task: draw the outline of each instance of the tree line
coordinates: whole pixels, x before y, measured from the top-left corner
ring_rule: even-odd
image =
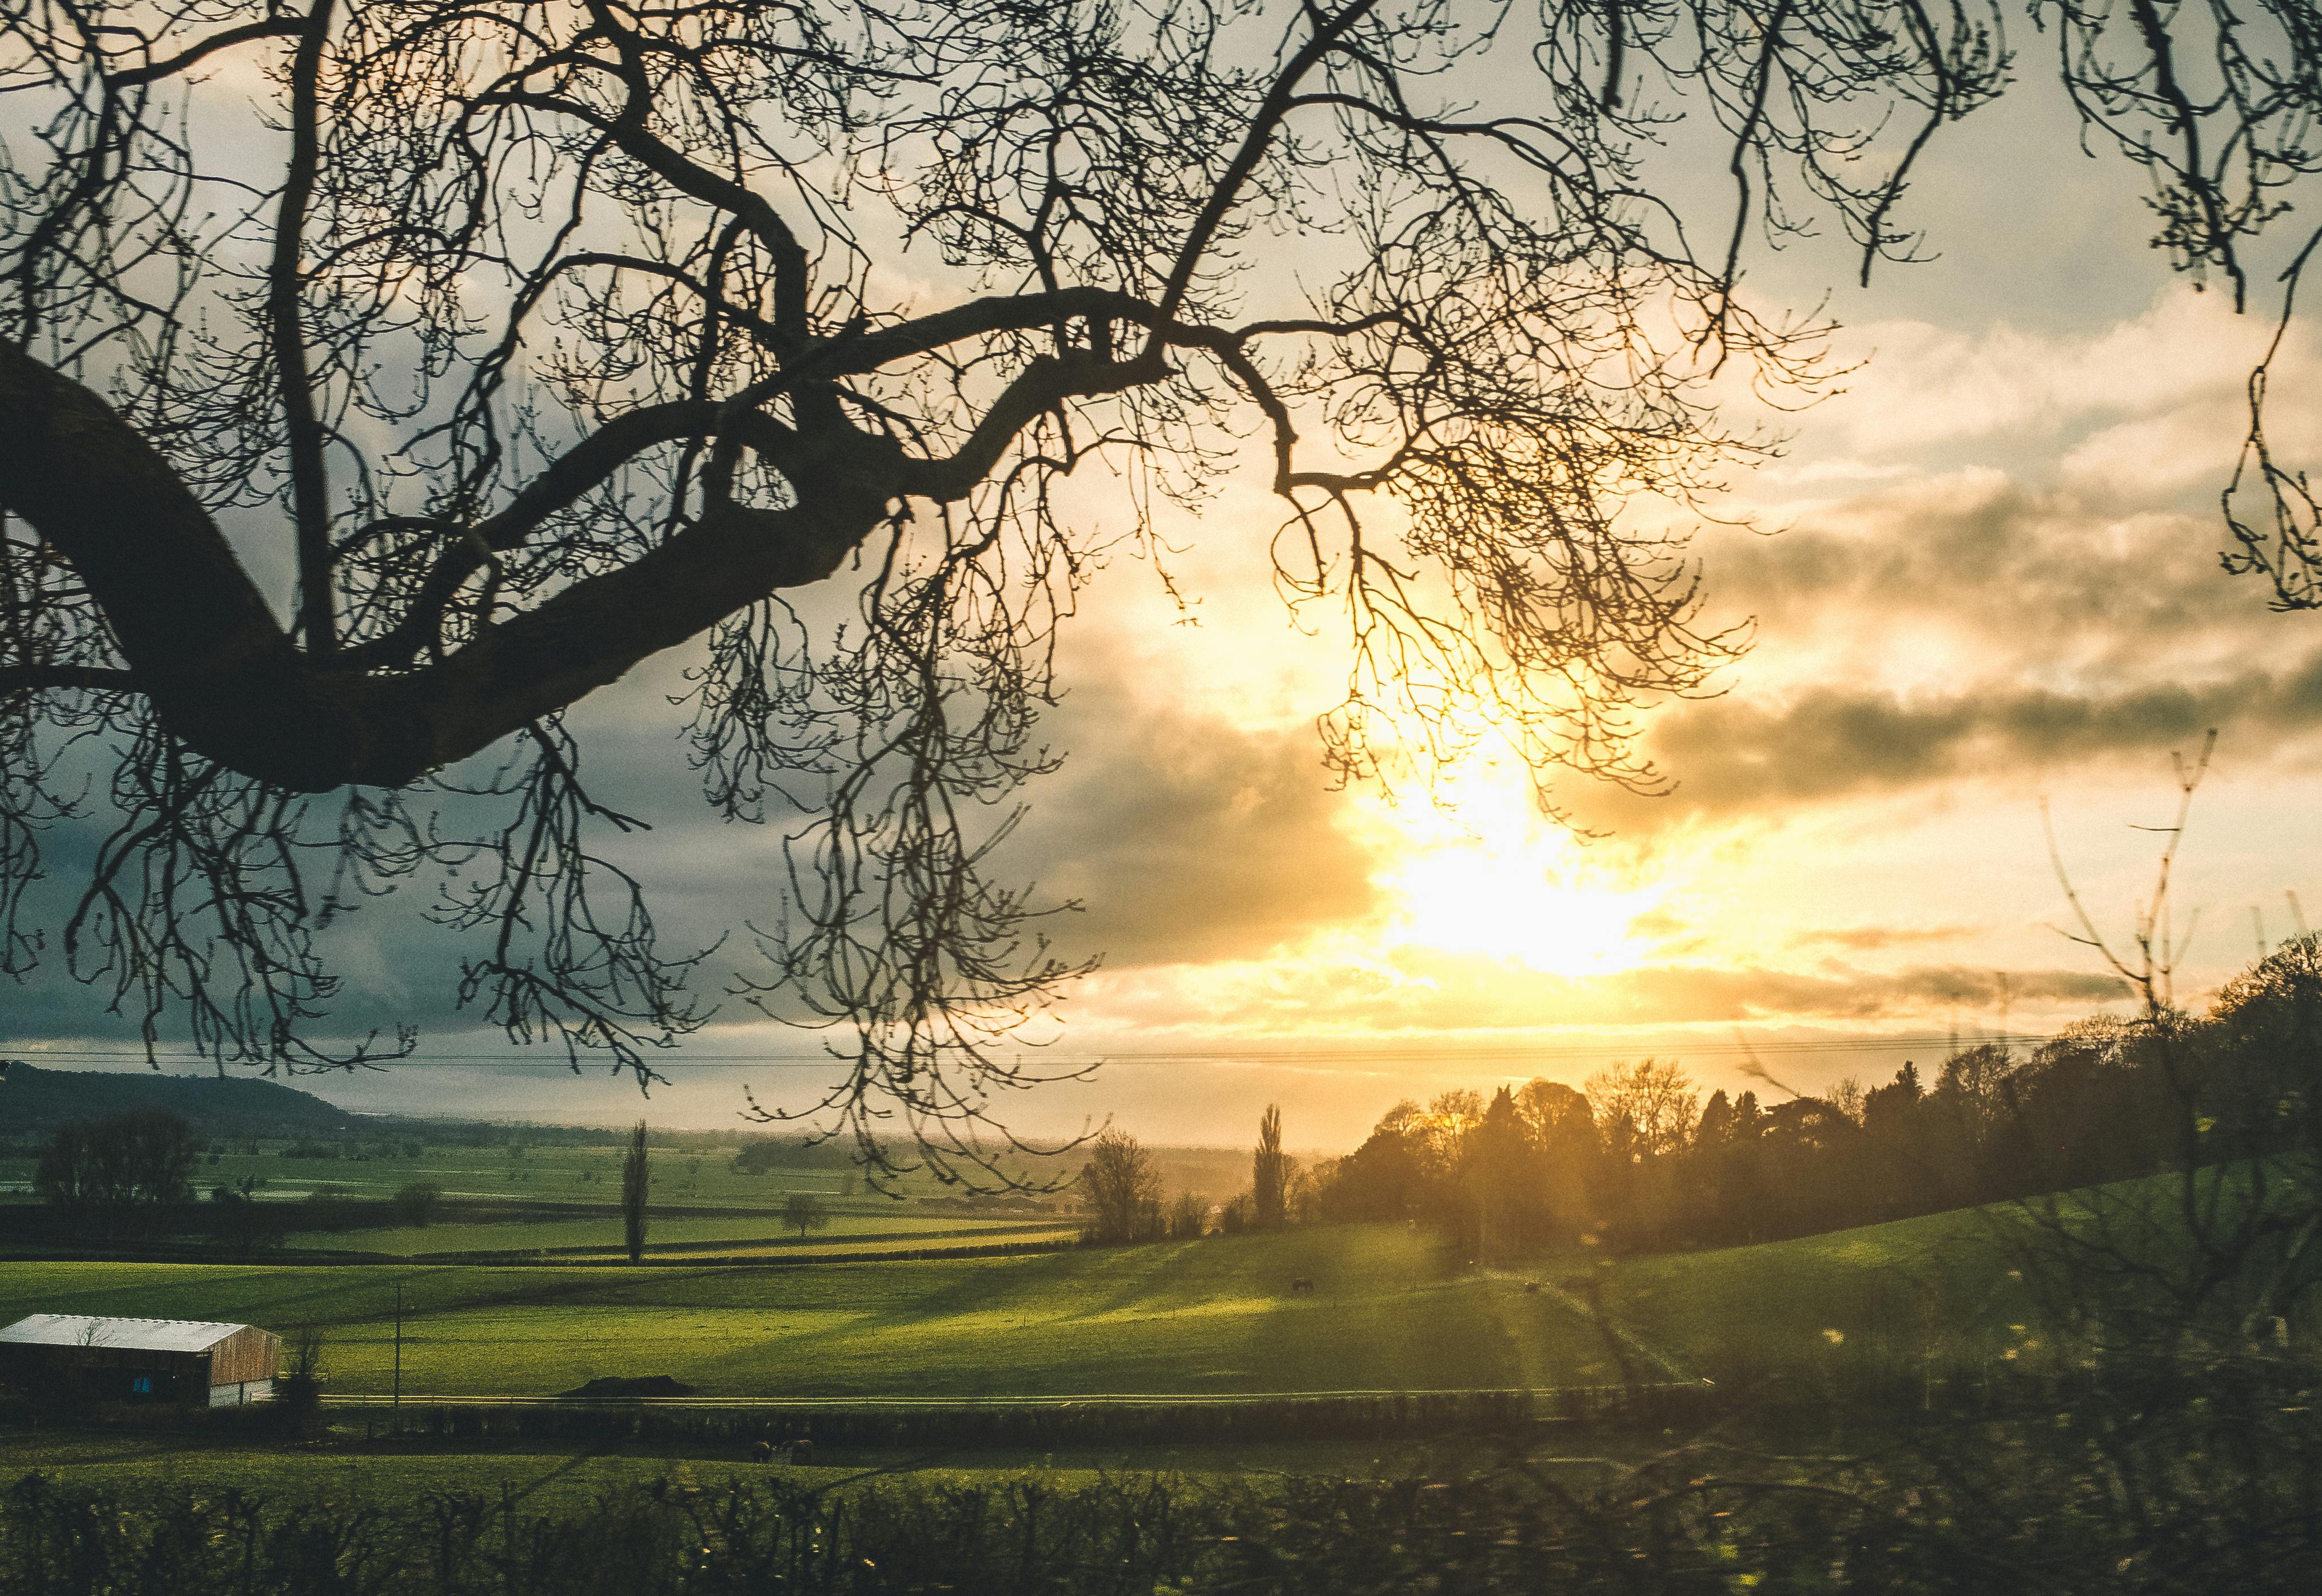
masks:
[[[2087,1017],[2026,1052],[1996,1041],[1955,1049],[1927,1071],[1910,1060],[1882,1083],[1843,1079],[1817,1093],[1702,1090],[1678,1062],[1650,1058],[1615,1063],[1577,1087],[1543,1079],[1396,1103],[1354,1153],[1305,1168],[1282,1150],[1280,1109],[1269,1106],[1259,1124],[1249,1189],[1220,1206],[1196,1192],[1166,1196],[1158,1172],[1131,1135],[1111,1128],[1095,1141],[1081,1181],[1092,1240],[1120,1242],[1274,1228],[1299,1223],[1412,1220],[1440,1228],[1474,1255],[1585,1245],[1644,1250],[1759,1242],[2098,1185],[2166,1170],[2221,1164],[2322,1142],[2322,935],[2301,935],[2228,981],[2206,1011]]]
[[[2322,937],[2305,935],[2286,944],[2227,983],[2206,1013],[2087,1017],[2025,1053],[1997,1041],[1957,1049],[1927,1073],[1913,1061],[1869,1089],[1849,1078],[1815,1095],[1701,1092],[1678,1063],[1652,1059],[1614,1064],[1577,1089],[1540,1079],[1485,1095],[1461,1089],[1392,1108],[1357,1151],[1317,1172],[1317,1205],[1326,1219],[1418,1218],[1436,1223],[1475,1247],[1499,1250],[1594,1242],[1633,1249],[1742,1244],[2085,1187],[2158,1172],[2263,1156],[2321,1130]]]

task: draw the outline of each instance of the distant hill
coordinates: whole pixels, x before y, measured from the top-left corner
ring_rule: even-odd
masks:
[[[251,1078],[45,1070],[20,1061],[0,1074],[0,1140],[42,1135],[67,1120],[93,1120],[131,1109],[162,1108],[178,1114],[204,1135],[280,1137],[326,1135],[354,1128],[358,1118],[315,1096],[273,1081]]]

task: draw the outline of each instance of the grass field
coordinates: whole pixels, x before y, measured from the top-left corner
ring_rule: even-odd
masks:
[[[617,1203],[624,1147],[608,1133],[601,1145],[528,1144],[512,1130],[510,1143],[498,1147],[429,1145],[388,1135],[372,1141],[304,1145],[330,1156],[290,1156],[292,1143],[217,1141],[215,1158],[205,1159],[194,1175],[197,1190],[254,1181],[261,1199],[293,1201],[325,1188],[352,1198],[386,1199],[411,1181],[433,1182],[453,1199]],[[905,1177],[897,1200],[866,1190],[858,1176],[839,1170],[784,1168],[752,1175],[732,1168],[735,1147],[654,1149],[650,1159],[652,1201],[656,1205],[775,1209],[793,1192],[809,1192],[827,1201],[900,1214],[919,1209],[922,1199],[955,1197],[956,1192],[924,1177]],[[23,1187],[33,1174],[29,1159],[0,1159],[0,1187]]]
[[[1764,1375],[1824,1374],[1869,1357],[1943,1357],[1948,1372],[1996,1355],[2021,1307],[1983,1215],[1961,1212],[1757,1246],[1594,1263],[1577,1254],[1494,1272],[1460,1269],[1431,1236],[1400,1227],[1327,1227],[1256,1236],[1013,1257],[815,1263],[809,1250],[779,1244],[763,1251],[800,1261],[779,1271],[729,1264],[566,1268],[441,1264],[363,1267],[34,1262],[0,1265],[0,1322],[36,1310],[218,1319],[325,1330],[331,1388],[351,1395],[384,1391],[391,1380],[394,1291],[406,1294],[405,1391],[445,1395],[544,1395],[602,1376],[672,1375],[711,1396],[984,1396],[1548,1387],[1617,1381],[1623,1369],[1597,1323],[1574,1305],[1590,1279],[1615,1326],[1671,1371],[1725,1382]],[[930,1241],[900,1215],[818,1234],[816,1248],[908,1248],[1043,1235],[950,1220],[919,1224],[957,1234]],[[589,1228],[586,1221],[351,1234],[350,1245],[391,1236],[434,1250]],[[715,1238],[726,1221],[678,1221],[656,1229]],[[1567,1289],[1527,1294],[1526,1275]],[[1300,1276],[1316,1282],[1311,1296],[1287,1290]]]
[[[1899,1365],[1942,1379],[1957,1379],[2007,1355],[2027,1308],[2020,1283],[2011,1279],[1991,1213],[1969,1209],[1753,1246],[1631,1258],[1605,1268],[1602,1301],[1614,1320],[1647,1345],[1668,1352],[1689,1372],[1731,1386],[1770,1379],[1821,1384],[1851,1379],[1892,1377]]]
[[[670,1374],[712,1395],[1005,1395],[1455,1388],[1591,1383],[1614,1370],[1593,1326],[1514,1282],[1453,1271],[1432,1238],[1398,1227],[1375,1227],[1009,1258],[843,1263],[791,1268],[323,1267],[26,1263],[0,1266],[0,1322],[35,1309],[324,1327],[331,1388],[349,1394],[385,1391],[390,1381],[394,1289],[406,1292],[405,1391],[443,1394],[552,1394],[598,1376]],[[1312,1295],[1287,1292],[1294,1276],[1315,1281]]]
[[[584,1249],[591,1255],[621,1253],[621,1222],[617,1212],[599,1217],[440,1224],[422,1227],[293,1232],[284,1244],[290,1249],[363,1251],[409,1256],[425,1254]],[[983,1219],[905,1210],[891,1212],[832,1212],[825,1227],[810,1232],[804,1245],[825,1247],[907,1237],[922,1245],[969,1244],[1038,1234],[1070,1234],[1053,1224],[1019,1218]],[[647,1252],[720,1243],[719,1251],[744,1254],[755,1250],[791,1251],[800,1244],[796,1230],[785,1232],[777,1214],[749,1217],[654,1218],[648,1227]]]

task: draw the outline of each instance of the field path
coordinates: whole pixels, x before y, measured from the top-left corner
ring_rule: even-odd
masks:
[[[1701,1377],[1687,1369],[1661,1349],[1641,1339],[1631,1329],[1616,1321],[1612,1315],[1577,1293],[1539,1276],[1502,1270],[1483,1270],[1486,1278],[1521,1286],[1557,1305],[1583,1323],[1617,1345],[1616,1354],[1638,1360],[1673,1381],[1689,1384],[1705,1383]]]

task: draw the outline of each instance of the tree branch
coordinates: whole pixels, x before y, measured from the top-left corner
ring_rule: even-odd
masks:
[[[23,692],[66,690],[136,691],[141,687],[134,672],[122,669],[61,664],[0,666],[0,699]]]
[[[307,19],[297,16],[283,16],[227,29],[204,39],[177,55],[154,63],[107,74],[108,82],[118,87],[141,86],[175,75],[192,67],[216,51],[260,39],[298,35],[304,31]]]
[[[301,323],[303,232],[317,175],[319,103],[318,84],[334,0],[315,0],[292,65],[290,106],[291,154],[279,205],[269,276],[268,322],[288,450],[299,587],[299,624],[307,649],[319,656],[335,647],[335,610],[323,429],[317,416]]]

